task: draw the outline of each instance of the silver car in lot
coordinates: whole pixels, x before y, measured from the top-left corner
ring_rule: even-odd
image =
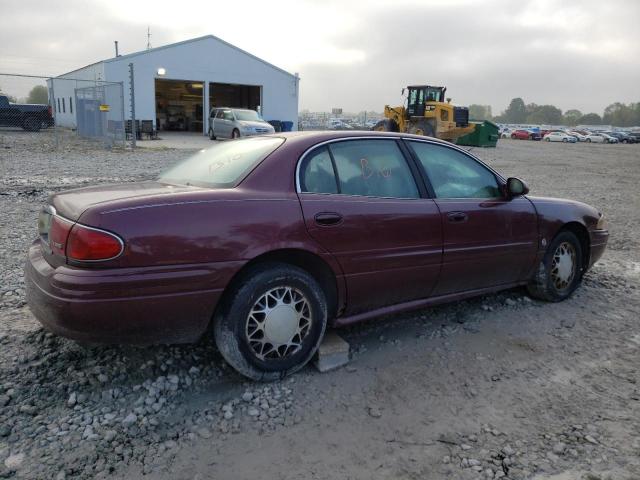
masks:
[[[262,119],[255,110],[221,107],[211,109],[209,123],[209,129],[208,133],[211,140],[219,138],[235,138],[274,133],[275,131],[274,127]]]

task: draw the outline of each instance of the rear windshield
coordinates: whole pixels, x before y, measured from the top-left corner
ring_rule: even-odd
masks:
[[[202,150],[178,164],[160,176],[159,180],[166,183],[182,185],[217,188],[234,187],[259,163],[283,143],[285,139],[276,137],[254,137],[245,139],[221,142],[212,147]]]

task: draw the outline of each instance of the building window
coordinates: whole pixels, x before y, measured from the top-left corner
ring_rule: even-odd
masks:
[[[58,98],[57,101],[57,112],[60,112],[61,111],[60,106],[60,98]]]
[[[70,113],[74,113],[73,112],[72,97],[69,97],[69,103]]]
[[[62,109],[63,113],[66,113],[65,102],[65,98],[62,98]]]

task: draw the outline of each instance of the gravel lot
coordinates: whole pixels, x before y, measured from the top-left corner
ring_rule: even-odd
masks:
[[[569,145],[505,140],[495,149],[475,149],[476,154],[507,175],[517,175],[528,181],[533,194],[574,198],[601,208],[608,217],[612,236],[606,255],[586,277],[583,286],[566,303],[550,304],[533,301],[521,289],[372,322],[339,332],[351,343],[352,363],[337,371],[321,375],[310,367],[288,380],[267,385],[246,382],[226,366],[208,338],[193,346],[124,347],[79,345],[44,332],[25,308],[21,264],[35,232],[37,213],[49,193],[81,185],[148,179],[188,154],[185,150],[104,151],[70,137],[54,152],[45,131],[38,139],[16,132],[0,132],[0,223],[4,237],[0,252],[0,478],[130,478],[191,479],[221,478],[414,479],[640,479],[640,203],[637,187],[640,182],[640,145]]]

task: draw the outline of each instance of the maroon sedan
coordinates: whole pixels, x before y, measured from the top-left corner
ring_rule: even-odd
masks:
[[[83,188],[53,195],[39,217],[39,237],[30,248],[25,268],[28,303],[41,324],[58,334],[81,341],[120,343],[194,342],[212,329],[218,348],[230,364],[247,377],[264,380],[278,379],[301,368],[314,354],[328,325],[340,326],[383,315],[525,285],[533,296],[550,301],[564,300],[574,291],[586,270],[603,254],[608,236],[603,217],[596,209],[575,201],[530,197],[522,180],[503,177],[463,149],[435,139],[392,133],[309,132],[273,135],[221,143],[178,164],[155,181]]]

